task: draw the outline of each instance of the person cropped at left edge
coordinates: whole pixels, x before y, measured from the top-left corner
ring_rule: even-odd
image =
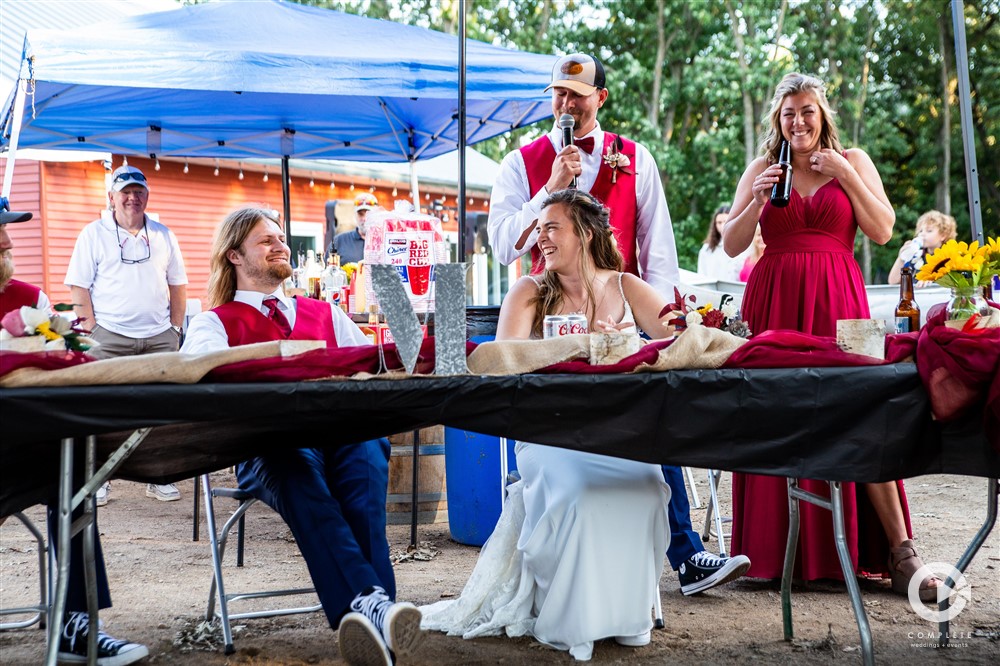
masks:
[[[287,449],[251,459],[236,466],[239,486],[277,511],[289,526],[303,555],[330,626],[338,629],[340,652],[348,664],[392,666],[395,657],[409,657],[421,643],[420,613],[412,604],[395,602],[395,581],[386,534],[386,500],[390,447],[386,438],[326,449]],[[269,210],[249,207],[232,212],[219,227],[213,245],[208,301],[211,309],[193,318],[181,351],[185,353],[209,352],[246,344],[285,339],[324,340],[329,347],[360,346],[370,342],[337,305],[304,297],[287,298],[281,285],[291,274],[290,251],[279,223]]]
[[[151,192],[146,177],[138,168],[124,165],[113,171],[108,197],[112,214],[87,224],[77,238],[64,282],[70,289],[75,312],[98,345],[90,354],[100,359],[178,350],[186,312],[187,280],[184,263],[176,237],[167,227],[149,218],[145,213]],[[181,496],[173,484],[160,485],[148,484],[146,495],[164,501],[178,500]],[[99,495],[99,504],[106,503],[106,486]]]
[[[61,663],[87,663],[89,624],[84,567],[83,532],[72,538],[70,546],[70,566],[66,602],[66,609],[58,654]],[[37,287],[13,278],[15,267],[11,252],[13,245],[6,225],[29,221],[32,214],[1,211],[0,216],[0,319],[13,310],[26,306],[49,312],[51,303],[48,296]],[[96,664],[100,666],[127,666],[148,656],[148,647],[114,638],[100,629],[98,633]],[[100,610],[111,607],[111,598],[101,545],[100,532],[97,528],[95,515],[95,535],[94,554],[96,573],[96,594]],[[57,544],[53,535],[58,534],[58,495],[48,498],[48,522],[51,545]],[[75,519],[82,514],[82,507],[72,514]],[[82,481],[77,474],[74,483]]]

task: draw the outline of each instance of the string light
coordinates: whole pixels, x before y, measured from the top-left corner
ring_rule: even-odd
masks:
[[[239,162],[239,169],[238,178],[240,181],[244,180],[244,174],[242,166],[242,162]]]
[[[183,173],[188,175],[189,171],[189,167],[187,158],[185,158],[184,166],[183,169]]]
[[[215,163],[214,176],[219,176],[220,171],[219,164],[219,160],[220,159],[216,158]]]
[[[265,165],[263,179],[262,177],[263,182],[268,182],[269,178],[267,167]]]
[[[398,196],[398,191],[396,187],[394,187],[392,191],[392,196],[394,197]]]
[[[128,166],[127,156],[123,156],[123,161],[122,166]]]
[[[311,188],[315,187],[315,182],[312,174],[310,171],[310,175],[309,186]]]
[[[160,171],[161,167],[158,158],[154,158],[155,160],[154,170],[156,171]]]
[[[373,184],[369,189],[370,193],[375,193],[375,187]]]
[[[355,189],[355,186],[353,182],[352,182],[349,189],[352,193]]]
[[[468,201],[468,205],[471,207],[472,206],[474,206],[474,200],[470,197]]]
[[[332,179],[330,182],[330,188],[332,191],[335,187],[335,183]]]
[[[430,200],[430,193],[428,192],[426,193],[425,194],[425,200]]]

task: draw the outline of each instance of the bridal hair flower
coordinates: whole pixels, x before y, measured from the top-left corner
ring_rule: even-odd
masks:
[[[670,312],[678,312],[679,316],[669,322],[679,333],[694,325],[700,325],[710,328],[716,328],[741,338],[749,338],[752,334],[747,324],[743,321],[731,295],[723,294],[720,299],[720,305],[717,310],[711,302],[702,306],[697,306],[695,295],[683,296],[675,286],[674,291],[675,299],[673,303],[668,303],[659,314],[660,318]]]
[[[45,339],[44,351],[87,351],[97,346],[98,342],[87,336],[89,332],[79,327],[81,319],[70,320],[58,314],[50,315],[42,310],[28,306],[24,306],[7,313],[0,321],[0,339],[21,338],[35,336],[40,336]],[[57,304],[52,308],[58,312],[72,311],[73,305]]]
[[[619,170],[630,176],[633,172],[628,169],[631,163],[629,157],[621,152],[623,148],[623,143],[620,136],[616,136],[614,140],[609,145],[603,157],[604,163],[610,167],[612,171],[612,183],[616,183],[617,175]]]

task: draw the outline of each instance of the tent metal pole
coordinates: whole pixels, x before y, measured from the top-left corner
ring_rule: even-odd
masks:
[[[965,162],[968,199],[972,240],[984,241],[980,202],[979,180],[971,111],[971,89],[969,77],[968,52],[966,38],[963,0],[952,0],[951,4],[954,33],[958,92]]]
[[[465,259],[466,235],[466,189],[465,185],[466,167],[466,73],[466,0],[459,0],[459,72],[458,137],[458,199],[457,203],[458,221],[458,243],[457,260],[462,263]]]
[[[1,195],[4,200],[9,200],[12,187],[12,182],[20,131],[21,131],[26,92],[26,83],[25,79],[19,79],[16,85],[13,115],[13,123],[8,152]]]
[[[292,236],[290,214],[290,180],[289,159],[289,155],[283,155],[281,161],[282,186],[283,206],[283,216],[285,229],[286,241],[290,246]]]
[[[412,198],[412,202],[415,212],[419,213],[421,208],[420,203],[420,196],[418,179],[415,164],[415,160],[410,160],[409,164],[410,186]]]

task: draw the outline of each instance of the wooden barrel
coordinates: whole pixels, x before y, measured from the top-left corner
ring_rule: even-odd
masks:
[[[419,446],[419,456],[417,502],[417,523],[435,523],[448,521],[445,475],[445,463],[444,426],[434,426],[418,430]],[[410,524],[412,507],[413,469],[413,431],[390,436],[391,451],[387,498],[387,524]]]

